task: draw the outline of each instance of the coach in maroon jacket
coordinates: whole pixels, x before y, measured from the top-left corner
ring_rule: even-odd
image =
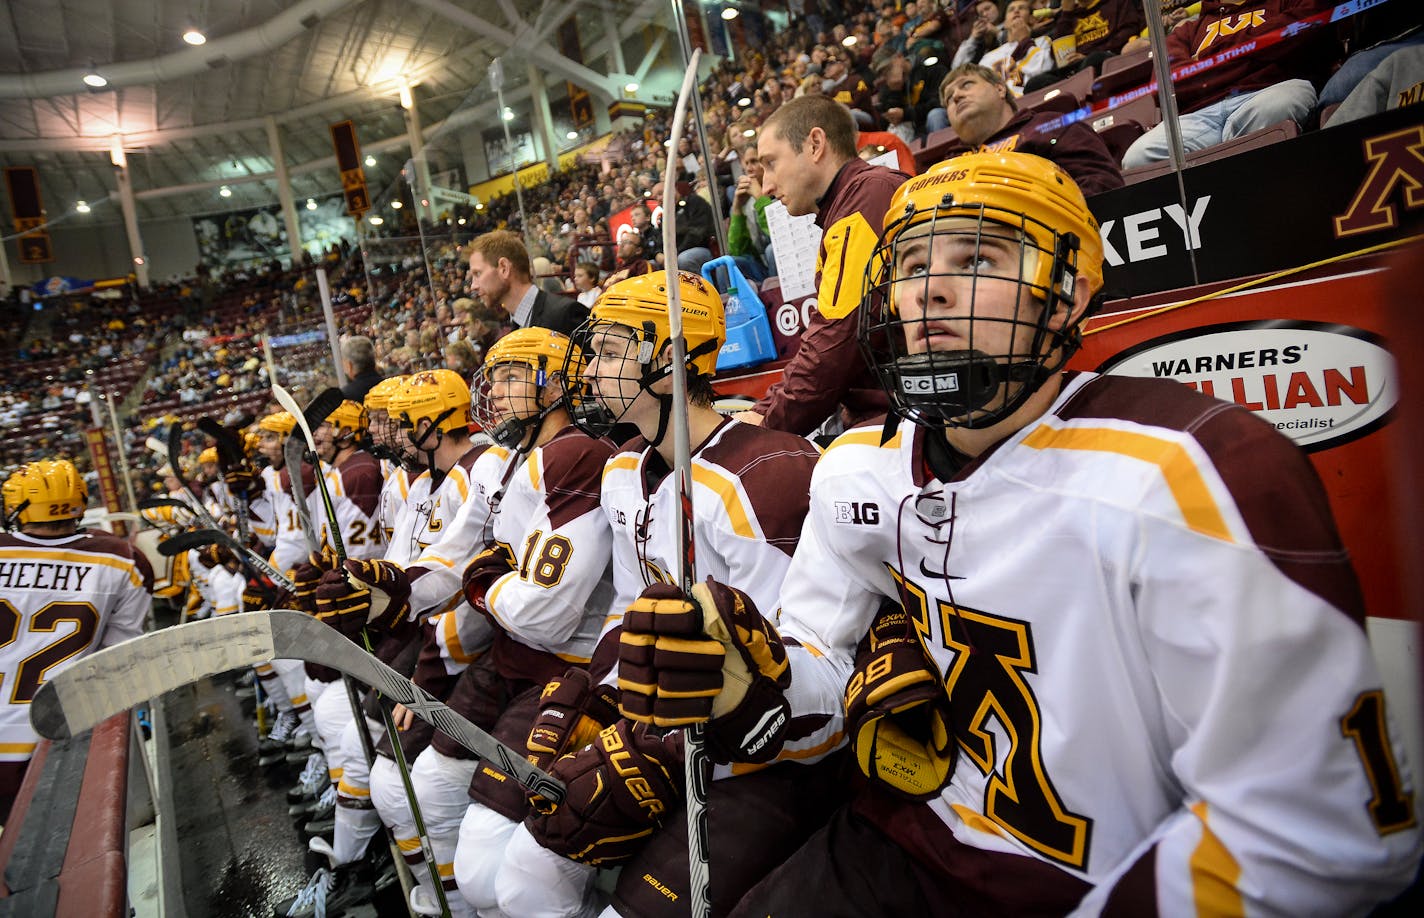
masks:
[[[1018,111],[1012,94],[1000,75],[992,69],[971,63],[961,65],[950,72],[941,85],[940,94],[951,125],[960,141],[947,151],[947,156],[980,149],[998,152],[1018,152],[1036,155],[1053,161],[1070,174],[1087,196],[1123,186],[1124,182],[1118,164],[1096,133],[1081,120],[1062,125],[1063,113]]]
[[[866,366],[857,341],[857,315],[865,270],[875,248],[892,193],[909,177],[905,173],[864,162],[857,157],[855,124],[849,108],[826,96],[810,95],[785,103],[763,125],[758,141],[765,193],[781,201],[793,216],[815,213],[823,234],[817,264],[817,311],[803,333],[799,349],[784,370],[783,377],[752,410],[738,414],[738,419],[802,435],[811,433],[843,406],[848,425],[885,413],[888,405],[877,381]]]

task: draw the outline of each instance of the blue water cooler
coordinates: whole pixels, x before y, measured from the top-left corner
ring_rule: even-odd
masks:
[[[726,272],[727,284],[722,294],[727,314],[727,338],[719,353],[717,367],[718,372],[746,367],[775,359],[777,352],[766,309],[758,295],[756,285],[744,277],[731,256],[723,256],[708,261],[701,269],[702,276],[716,287],[715,271],[720,268]]]

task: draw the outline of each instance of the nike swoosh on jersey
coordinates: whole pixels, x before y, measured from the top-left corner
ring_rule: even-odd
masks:
[[[919,566],[921,573],[928,577],[936,579],[961,580],[965,577],[957,575],[951,575],[945,572],[939,572],[933,571],[927,568],[923,557],[919,562]]]

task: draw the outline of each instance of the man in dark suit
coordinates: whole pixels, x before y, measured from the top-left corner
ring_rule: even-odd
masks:
[[[542,290],[533,283],[530,257],[519,236],[509,231],[496,230],[477,237],[470,245],[468,285],[472,293],[481,297],[485,303],[505,311],[517,327],[538,327],[547,328],[569,335],[588,317],[588,309],[575,300]]]

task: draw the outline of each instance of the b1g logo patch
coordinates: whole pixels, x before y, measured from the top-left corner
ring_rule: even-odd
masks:
[[[857,525],[877,525],[880,520],[880,512],[877,504],[873,502],[841,501],[834,502],[835,514],[834,522],[838,524]]]

